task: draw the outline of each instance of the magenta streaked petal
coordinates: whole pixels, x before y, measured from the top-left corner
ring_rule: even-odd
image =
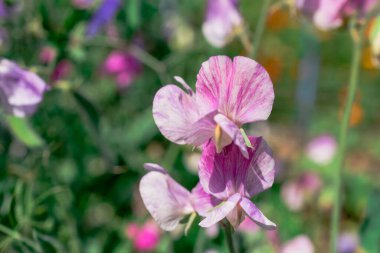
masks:
[[[225,201],[221,203],[210,211],[207,215],[205,219],[204,219],[198,224],[202,227],[210,227],[223,219],[234,209],[241,198],[241,196],[238,192],[230,197]]]
[[[148,171],[155,171],[163,173],[163,174],[167,174],[167,171],[161,166],[157,164],[151,163],[145,163],[144,165],[144,169],[146,169]]]
[[[178,224],[183,217],[193,211],[190,200],[190,192],[180,185],[169,176],[160,172],[152,171],[145,175],[140,182],[140,193],[145,206],[154,219],[160,226],[163,229],[169,231],[173,230]]]
[[[201,102],[207,106],[210,110],[215,109],[229,118],[237,124],[242,124],[255,121],[266,120],[271,112],[274,98],[273,84],[270,79],[269,75],[263,67],[255,61],[246,57],[239,56],[234,58],[233,63],[228,56],[216,56],[203,63],[197,77],[196,90],[198,98]]]
[[[178,144],[190,144],[196,146],[200,146],[213,136],[215,125],[213,118],[216,112],[211,112],[203,116],[200,115],[200,111],[194,97],[191,96],[175,85],[166,85],[156,93],[153,104],[153,116],[156,124],[164,136],[171,141]]]
[[[246,198],[242,198],[240,202],[240,205],[248,217],[252,219],[256,224],[265,229],[270,230],[276,229],[277,226],[267,218],[264,215],[250,200]]]
[[[203,188],[199,182],[193,189],[191,193],[192,204],[196,212],[201,216],[206,217],[209,212],[216,206],[220,204],[222,201],[207,193],[203,190]]]
[[[215,122],[220,125],[224,133],[226,133],[239,148],[245,158],[249,158],[246,144],[245,143],[244,138],[240,130],[236,124],[223,115],[221,114],[217,114],[214,118]]]
[[[262,138],[250,137],[249,138],[253,148],[247,148],[250,159],[246,159],[242,154],[239,148],[235,145],[231,144],[223,149],[221,153],[217,154],[215,144],[211,142],[204,146],[203,151],[199,165],[199,174],[200,182],[205,192],[211,194],[220,199],[225,199],[233,192],[239,192],[244,196],[251,197],[268,188],[273,184],[275,172],[274,168],[275,166],[274,160],[270,149]]]

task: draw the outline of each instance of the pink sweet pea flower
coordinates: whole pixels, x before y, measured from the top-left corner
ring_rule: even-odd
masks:
[[[126,230],[126,234],[129,239],[133,241],[133,245],[136,250],[143,251],[150,251],[155,249],[159,243],[160,241],[160,231],[156,224],[152,221],[147,221],[144,225],[140,227],[138,224],[134,223],[129,224]]]
[[[213,137],[218,153],[226,146],[233,142],[239,147],[244,156],[248,159],[248,153],[243,136],[239,129],[243,124],[267,119],[272,109],[274,97],[273,85],[268,74],[262,66],[253,60],[240,56],[236,57],[232,60],[226,56],[215,56],[204,62],[197,76],[196,89],[195,94],[182,78],[175,77],[184,87],[187,92],[174,85],[166,85],[156,93],[153,103],[153,115],[155,122],[163,135],[172,142],[179,144],[189,144],[195,146],[201,146]]]
[[[312,18],[315,25],[321,30],[329,30],[340,27],[342,25],[345,18],[357,13],[362,16],[366,15],[371,9],[375,6],[376,0],[297,0],[296,5],[299,10]]]
[[[168,175],[165,169],[158,165],[148,163],[143,166],[150,171],[141,179],[139,188],[142,199],[145,206],[154,219],[163,230],[170,231],[174,230],[181,220],[187,215],[193,212],[194,210],[190,200],[191,193],[179,184]]]
[[[246,215],[257,224],[266,229],[275,229],[276,225],[265,217],[263,213],[251,202],[250,198],[272,186],[275,173],[274,169],[275,165],[271,151],[265,142],[261,137],[249,137],[252,147],[247,149],[248,155],[248,160],[244,157],[237,146],[233,144],[229,145],[218,155],[215,146],[211,141],[205,145],[199,166],[200,185],[193,192],[193,198],[198,200],[195,203],[195,208],[200,215],[206,217],[198,224],[203,227],[209,227],[226,218],[236,230]]]
[[[318,164],[322,165],[326,165],[333,161],[337,148],[337,144],[336,140],[333,136],[329,135],[321,135],[311,140],[308,144],[306,148],[306,154],[309,159]]]
[[[233,36],[234,30],[236,30],[243,25],[243,20],[237,8],[238,0],[208,0],[207,10],[206,17],[205,21],[202,27],[202,31],[206,39],[211,45],[215,47],[220,48],[227,44]]]
[[[284,244],[281,250],[281,253],[293,253],[297,252],[308,253],[313,253],[315,252],[313,243],[311,241],[306,235],[301,235],[289,241]]]

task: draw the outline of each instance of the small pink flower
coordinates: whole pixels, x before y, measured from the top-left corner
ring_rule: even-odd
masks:
[[[281,196],[284,202],[290,210],[294,211],[298,211],[302,209],[306,201],[319,191],[322,185],[321,178],[320,180],[319,176],[311,172],[308,172],[303,174],[295,180],[287,182],[282,186],[281,192]]]
[[[80,9],[88,9],[94,2],[94,0],[71,0],[72,5],[77,8]]]
[[[322,135],[320,136],[315,138],[310,141],[306,148],[306,153],[309,159],[318,164],[322,165],[326,165],[330,163],[333,159],[335,155],[337,147],[337,143],[334,137],[333,137],[329,135]]]
[[[262,138],[248,137],[252,144],[252,148],[248,148],[248,160],[244,157],[236,145],[231,144],[224,149],[221,153],[217,154],[215,145],[211,142],[205,145],[199,166],[199,173],[200,183],[193,191],[194,206],[196,211],[206,218],[201,221],[199,225],[203,227],[208,227],[212,226],[225,218],[237,229],[246,216],[263,228],[268,230],[275,229],[276,225],[265,217],[263,213],[249,200],[254,196],[272,186],[274,179],[274,160],[270,149]]]
[[[166,85],[156,93],[153,103],[153,116],[156,124],[164,136],[171,141],[178,144],[188,144],[199,147],[213,138],[219,153],[224,147],[233,142],[239,147],[244,156],[248,157],[247,149],[240,128],[243,124],[267,119],[272,109],[274,97],[273,85],[268,74],[262,66],[253,60],[245,57],[236,57],[232,60],[225,56],[215,56],[204,62],[197,76],[196,89],[195,94],[182,78],[176,77],[176,80],[182,84],[186,92],[174,85]]]
[[[72,70],[72,63],[68,60],[61,60],[56,66],[53,71],[51,75],[51,79],[53,82],[67,78],[70,74]]]
[[[129,239],[133,241],[133,244],[134,248],[140,251],[150,251],[155,249],[159,243],[160,241],[160,231],[156,224],[151,221],[147,221],[144,225],[140,227],[135,223],[133,223],[129,224],[126,230],[126,234]]]
[[[238,0],[208,0],[206,18],[203,24],[202,29],[204,35],[207,41],[213,46],[219,48],[224,46],[230,41],[235,30],[239,27],[243,25],[243,20],[237,8]]]
[[[55,48],[51,46],[46,46],[44,47],[43,47],[39,55],[39,57],[40,61],[44,64],[48,64],[52,63],[55,59],[57,55],[57,52]]]
[[[338,246],[337,244],[338,249],[338,253],[355,253],[358,248],[359,244],[359,239],[357,234],[349,232],[344,232],[346,233],[341,234],[338,239]]]
[[[259,226],[249,218],[247,217],[245,217],[245,218],[242,222],[239,227],[239,231],[246,233],[254,233],[258,231],[259,231]]]
[[[287,242],[283,246],[281,250],[281,253],[297,253],[295,252],[304,253],[314,253],[315,250],[314,249],[313,243],[311,241],[308,237],[304,235],[301,235]]]

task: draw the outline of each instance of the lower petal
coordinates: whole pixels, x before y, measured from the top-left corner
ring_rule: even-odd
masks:
[[[236,206],[240,200],[242,196],[238,193],[236,193],[226,200],[219,205],[214,208],[207,214],[206,218],[202,220],[199,224],[202,227],[210,227],[225,218]]]
[[[257,208],[255,204],[253,204],[250,200],[246,198],[242,198],[240,202],[240,204],[241,208],[245,211],[246,215],[250,218],[257,224],[261,227],[268,230],[273,230],[277,227],[274,223],[264,216],[264,214]]]

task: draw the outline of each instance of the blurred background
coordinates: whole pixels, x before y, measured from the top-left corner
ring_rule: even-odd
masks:
[[[153,120],[151,111],[154,94],[163,85],[174,82],[173,75],[182,76],[193,89],[202,62],[214,55],[249,55],[249,40],[255,41],[255,31],[267,3],[268,14],[264,18],[264,31],[253,58],[267,69],[274,84],[276,99],[269,121],[252,124],[245,128],[248,134],[265,136],[277,159],[277,174],[274,186],[253,199],[263,212],[278,225],[278,231],[266,232],[246,221],[238,231],[239,252],[322,252],[328,248],[330,217],[333,202],[332,183],[334,172],[331,163],[336,153],[338,132],[346,95],[352,51],[352,40],[346,26],[330,32],[319,32],[308,19],[286,7],[278,7],[279,2],[240,0],[238,9],[244,22],[244,31],[235,37],[231,35],[225,45],[217,47],[206,40],[202,28],[207,12],[207,2],[202,0],[183,1],[173,0],[24,0],[0,0],[0,55],[36,73],[51,86],[34,116],[18,118],[1,115],[0,136],[0,252],[64,252],[77,253],[124,252],[227,252],[223,231],[218,226],[204,231],[194,224],[186,237],[182,226],[172,233],[162,232],[151,219],[141,201],[138,191],[138,183],[144,172],[143,162],[153,162],[163,165],[178,182],[190,189],[197,183],[197,163],[201,153],[191,147],[172,144],[161,135]],[[344,167],[341,231],[338,243],[340,253],[380,252],[380,113],[380,73],[372,59],[367,40],[361,62],[359,86],[350,120],[347,157]]]

